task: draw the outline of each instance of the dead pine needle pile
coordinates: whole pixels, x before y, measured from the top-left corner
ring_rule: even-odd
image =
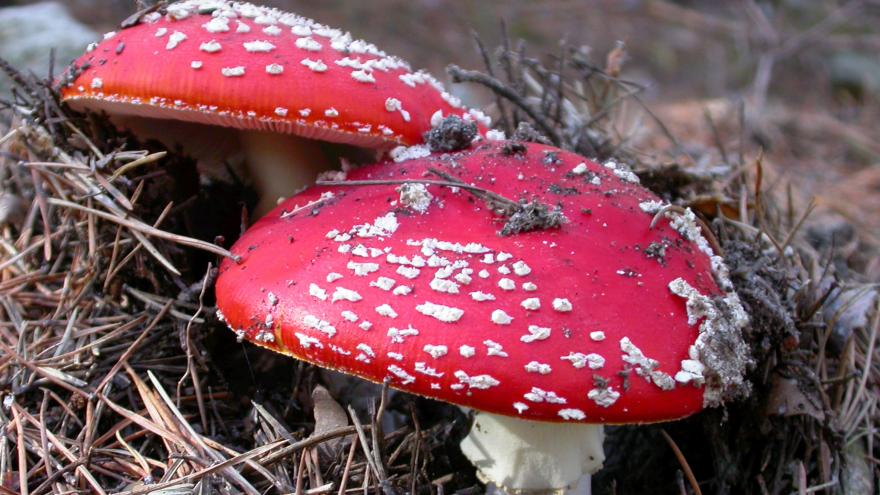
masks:
[[[73,115],[60,107],[52,85],[4,67],[17,81],[13,100],[4,102],[0,188],[0,493],[383,493],[480,493],[482,489],[457,447],[468,421],[456,408],[409,396],[353,387],[331,389],[338,403],[316,385],[334,385],[313,367],[242,344],[216,318],[213,303],[213,269],[240,232],[253,194],[244,181],[221,182],[199,178],[195,163],[180,154],[115,130],[100,116]],[[878,389],[880,374],[877,288],[848,253],[862,248],[857,235],[841,239],[767,180],[760,155],[743,134],[717,135],[720,152],[707,159],[686,148],[638,98],[643,87],[621,78],[622,44],[597,63],[585,49],[565,46],[548,60],[531,58],[523,46],[508,41],[491,53],[478,42],[487,66],[481,71],[450,67],[451,78],[489,90],[497,127],[515,139],[547,142],[600,160],[613,158],[634,168],[644,184],[675,205],[696,211],[728,261],[731,277],[752,319],[746,335],[752,351],[751,396],[677,423],[610,429],[605,468],[594,478],[594,494],[657,493],[870,493],[878,480]],[[638,147],[649,131],[669,149],[648,154]]]

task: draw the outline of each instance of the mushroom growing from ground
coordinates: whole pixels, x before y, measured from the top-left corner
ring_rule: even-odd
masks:
[[[397,145],[420,143],[435,114],[454,114],[489,124],[480,112],[467,110],[429,74],[414,70],[404,61],[342,31],[290,13],[245,3],[220,0],[187,0],[147,14],[92,47],[69,70],[62,88],[62,99],[76,110],[106,111],[121,126],[172,145],[181,145],[189,152],[223,161],[241,149],[261,200],[256,210],[259,216],[275,206],[278,197],[289,196],[312,181],[319,172],[339,167],[336,153],[321,141],[374,150],[387,150]],[[231,129],[224,133],[217,125]]]
[[[469,149],[444,154],[398,153],[398,162],[358,168],[342,183],[314,187],[287,201],[251,227],[232,249],[242,263],[224,262],[216,285],[218,314],[243,339],[275,351],[375,382],[389,381],[394,388],[477,410],[475,424],[461,446],[484,480],[511,492],[560,490],[578,485],[589,488],[588,476],[602,465],[602,423],[646,423],[683,418],[748,389],[743,377],[750,359],[740,331],[747,319],[718,256],[714,254],[690,211],[667,208],[624,166],[611,162],[599,164],[559,149],[531,143],[486,141]]]

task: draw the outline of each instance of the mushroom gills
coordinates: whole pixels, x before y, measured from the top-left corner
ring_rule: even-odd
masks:
[[[170,149],[178,149],[197,160],[201,171],[209,176],[226,177],[225,166],[230,165],[234,169],[243,165],[258,195],[258,201],[250,217],[255,220],[263,216],[276,206],[280,198],[288,198],[313,183],[322,171],[340,169],[342,159],[357,163],[375,160],[375,151],[319,141],[290,134],[283,134],[254,130],[241,130],[228,127],[210,126],[200,123],[143,117],[134,115],[122,115],[110,118],[118,126],[129,130],[143,139],[155,139]]]
[[[604,431],[602,424],[537,422],[477,411],[470,433],[461,442],[462,453],[477,467],[478,475],[490,488],[486,493],[492,493],[491,484],[496,486],[496,493],[517,494],[531,494],[554,493],[570,495],[590,495],[590,475],[601,469],[604,459],[603,445]]]

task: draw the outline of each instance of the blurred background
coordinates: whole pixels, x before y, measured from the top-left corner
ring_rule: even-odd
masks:
[[[683,146],[715,146],[718,128],[736,135],[744,129],[742,144],[748,154],[763,151],[767,168],[793,185],[804,202],[817,195],[821,211],[845,217],[876,245],[880,246],[880,138],[877,120],[880,79],[880,3],[876,0],[800,0],[711,2],[647,0],[444,1],[440,0],[301,1],[297,0],[266,0],[262,2],[342,28],[445,79],[444,69],[450,62],[466,68],[484,68],[473,37],[476,32],[490,51],[500,44],[503,20],[514,49],[521,40],[527,52],[551,65],[555,55],[562,52],[561,43],[587,47],[598,66],[619,40],[626,44],[627,54],[623,77],[645,85],[641,96]],[[0,56],[40,74],[48,74],[48,47],[56,47],[58,68],[66,64],[101,33],[115,30],[120,20],[153,1],[119,0],[69,0],[54,3],[4,0],[0,4]],[[646,121],[642,135],[646,154],[665,144],[655,124]],[[458,85],[452,91],[474,106],[491,102],[475,88]]]

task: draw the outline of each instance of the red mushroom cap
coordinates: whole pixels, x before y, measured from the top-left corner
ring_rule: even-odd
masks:
[[[653,229],[649,225],[662,202],[638,184],[636,175],[611,161],[602,165],[554,148],[536,144],[488,142],[465,151],[364,167],[348,174],[348,180],[440,180],[435,170],[506,197],[559,206],[567,221],[557,228],[499,236],[504,220],[468,191],[434,184],[400,189],[400,184],[314,187],[284,203],[249,229],[232,249],[243,261],[223,263],[216,287],[218,307],[229,326],[251,342],[313,363],[378,382],[388,378],[394,388],[485,411],[539,421],[646,422],[680,418],[702,409],[725,383],[713,382],[712,360],[701,354],[720,327],[736,330],[744,320],[734,294],[725,295],[713,278],[713,264],[720,268],[689,216],[662,218]],[[727,323],[713,297],[726,298],[739,321]]]
[[[63,99],[77,109],[103,110],[115,114],[179,120],[232,127],[294,134],[314,139],[378,148],[400,143],[411,144],[422,141],[422,133],[429,129],[432,115],[438,111],[484,121],[482,113],[467,110],[430,75],[421,71],[413,72],[405,61],[388,55],[371,44],[351,38],[350,34],[293,14],[240,2],[213,0],[190,0],[169,5],[165,16],[157,12],[144,16],[137,25],[108,35],[77,61],[62,92]]]

